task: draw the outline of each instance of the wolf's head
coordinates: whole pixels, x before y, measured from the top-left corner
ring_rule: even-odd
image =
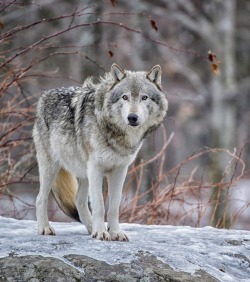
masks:
[[[122,70],[117,64],[112,64],[111,71],[112,86],[105,94],[103,104],[106,114],[113,123],[120,127],[129,129],[130,128],[134,130],[141,129],[145,132],[151,128],[156,127],[161,123],[166,115],[168,107],[168,103],[161,89],[161,67],[158,65],[154,66],[149,72],[135,72]]]

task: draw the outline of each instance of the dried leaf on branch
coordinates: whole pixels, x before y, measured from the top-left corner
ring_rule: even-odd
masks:
[[[109,57],[112,58],[114,54],[113,53],[110,49],[108,52]]]
[[[158,31],[158,26],[156,21],[152,19],[150,20],[151,24],[151,27],[156,31]]]
[[[220,74],[220,70],[219,66],[221,62],[219,61],[217,56],[216,55],[216,54],[211,51],[209,51],[208,54],[208,59],[211,63],[211,65],[212,73],[217,76],[218,75]]]

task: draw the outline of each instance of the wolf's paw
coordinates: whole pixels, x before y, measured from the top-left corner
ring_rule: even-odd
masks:
[[[93,232],[92,234],[92,238],[93,238],[104,241],[109,241],[111,240],[111,236],[110,235],[107,231],[102,231],[104,232]]]
[[[92,234],[92,225],[85,225],[87,230],[89,234]]]
[[[54,228],[48,225],[49,226],[45,226],[39,227],[38,232],[39,235],[55,235],[55,231]]]
[[[112,241],[120,241],[127,242],[129,241],[128,237],[124,232],[120,231],[109,231],[111,238]]]

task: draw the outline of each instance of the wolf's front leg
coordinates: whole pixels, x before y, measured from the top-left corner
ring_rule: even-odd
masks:
[[[110,241],[111,239],[110,235],[106,230],[104,220],[105,209],[104,205],[102,189],[103,177],[103,173],[102,171],[95,163],[89,162],[87,171],[89,184],[90,199],[91,203],[92,213],[92,238],[97,238],[95,239]]]
[[[86,178],[80,178],[79,181],[79,186],[77,191],[76,200],[76,204],[80,219],[82,223],[84,223],[90,235],[92,232],[92,216],[89,210],[88,201],[89,190],[89,186],[88,179]]]
[[[125,179],[127,171],[127,166],[125,167],[120,167],[115,169],[111,172],[108,175],[108,186],[109,200],[108,221],[108,232],[110,233],[111,239],[111,240],[122,241],[128,241],[128,238],[126,234],[120,230],[119,225],[119,209],[122,193],[123,186]]]

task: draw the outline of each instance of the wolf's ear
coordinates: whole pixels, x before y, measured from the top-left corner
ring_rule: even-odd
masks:
[[[111,69],[111,73],[115,80],[115,81],[119,82],[117,81],[120,81],[126,76],[124,70],[123,70],[116,64],[112,64]]]
[[[162,88],[161,85],[161,75],[162,73],[160,65],[157,65],[153,67],[147,74],[147,78],[152,82],[160,89]]]

